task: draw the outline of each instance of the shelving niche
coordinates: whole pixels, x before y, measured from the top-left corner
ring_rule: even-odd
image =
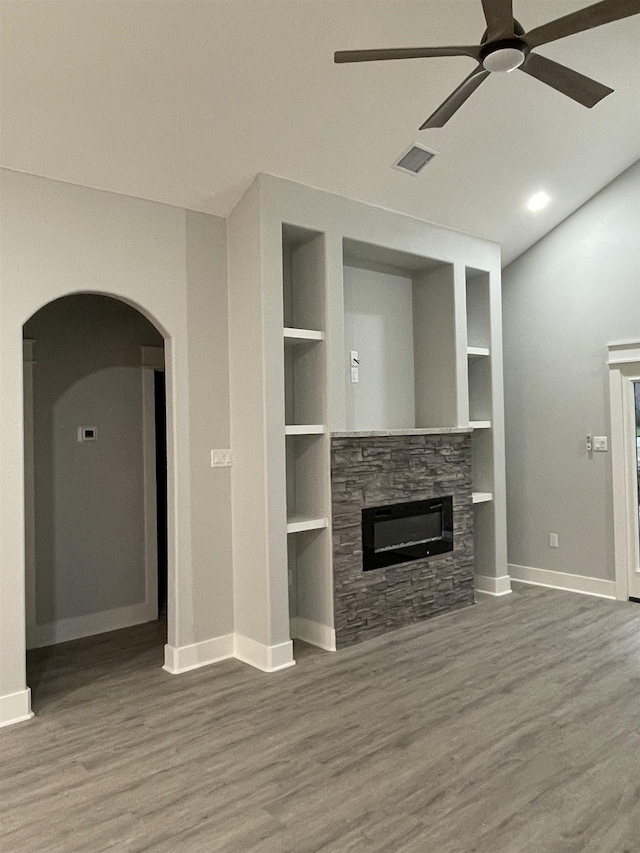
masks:
[[[459,425],[457,382],[457,354],[454,264],[349,239],[343,239],[343,271],[345,314],[345,385],[347,430],[454,427]],[[350,378],[350,351],[358,351],[361,364],[359,382],[355,385]]]
[[[245,639],[244,658],[269,672],[292,664],[291,637],[301,637],[326,648],[335,644],[332,532],[329,449],[332,434],[371,430],[467,428],[472,423],[474,509],[477,530],[476,563],[479,590],[500,594],[508,590],[500,300],[500,253],[497,245],[410,217],[265,174],[259,175],[228,218],[230,386],[234,464],[231,470],[233,511],[234,632]],[[352,340],[354,309],[347,292],[363,273],[401,277],[403,325],[394,327],[391,344],[360,326],[359,340]],[[350,350],[361,352],[360,383],[349,383]],[[404,362],[387,358],[400,340]],[[395,406],[400,385],[405,395],[401,406]],[[373,324],[378,306],[373,300],[369,314]]]
[[[299,638],[324,648],[332,648],[333,604],[329,520],[329,440],[326,425],[325,278],[325,239],[322,233],[284,225],[282,235],[283,265],[283,334],[287,524],[287,542],[290,633],[292,639]]]
[[[465,277],[465,287],[467,330],[467,366],[469,409],[469,421],[474,430],[472,436],[472,470],[474,514],[474,549],[476,574],[485,575],[494,571],[496,555],[495,550],[494,465],[494,437],[492,428],[493,400],[491,346],[491,306],[489,273],[467,267]]]

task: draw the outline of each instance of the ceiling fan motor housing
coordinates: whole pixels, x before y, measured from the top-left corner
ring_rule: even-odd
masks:
[[[447,46],[369,50],[341,51],[334,53],[335,62],[354,62],[460,56],[472,57],[480,63],[457,87],[420,127],[420,130],[442,127],[492,73],[504,73],[519,69],[589,109],[613,92],[612,88],[536,52],[536,48],[560,39],[636,15],[640,15],[640,0],[599,0],[526,32],[513,15],[512,0],[481,0],[487,27],[479,45]]]
[[[512,71],[521,66],[525,61],[529,52],[529,47],[522,39],[515,38],[495,41],[484,46],[481,55],[481,63],[485,70],[499,73]]]

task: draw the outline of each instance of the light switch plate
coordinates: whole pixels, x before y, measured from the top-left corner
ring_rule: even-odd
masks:
[[[217,450],[211,450],[211,468],[220,467],[230,467],[232,463],[231,449],[219,449]]]
[[[604,452],[608,451],[608,436],[594,436],[593,440],[594,452]]]

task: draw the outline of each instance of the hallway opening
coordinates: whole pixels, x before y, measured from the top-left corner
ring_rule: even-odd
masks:
[[[41,308],[24,325],[25,504],[25,570],[27,649],[39,649],[32,656],[38,663],[31,680],[42,678],[47,647],[98,635],[117,646],[117,634],[110,633],[144,623],[161,622],[149,631],[157,638],[157,665],[161,667],[166,639],[168,536],[167,513],[167,408],[164,377],[164,339],[154,325],[135,308],[113,297],[83,293],[62,297]],[[35,706],[37,711],[37,684],[32,684]]]

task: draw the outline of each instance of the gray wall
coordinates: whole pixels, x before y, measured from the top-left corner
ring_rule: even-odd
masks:
[[[640,337],[640,163],[634,165],[503,271],[503,288],[507,487],[509,563],[611,580],[614,576],[612,498],[610,453],[586,453],[586,433],[610,435],[607,354],[607,343]],[[559,533],[559,549],[549,548],[549,532]]]
[[[410,428],[415,426],[415,409],[412,278],[344,265],[345,365],[347,386],[346,403],[347,430]],[[349,353],[352,349],[358,351],[361,363],[358,385],[349,381]]]
[[[189,503],[193,562],[195,571],[194,587],[191,593],[193,604],[193,635],[196,642],[233,631],[233,590],[231,524],[231,468],[210,468],[210,450],[230,448],[229,391],[229,349],[226,238],[226,221],[218,217],[186,210],[187,327],[189,346],[189,397],[191,494]]]
[[[36,621],[42,624],[144,602],[144,504],[142,422],[141,345],[163,346],[162,336],[137,310],[109,297],[85,294],[66,297],[42,308],[25,326],[25,336],[34,339],[34,438],[36,550]],[[77,439],[78,426],[95,426],[98,436],[95,442],[80,443]]]

